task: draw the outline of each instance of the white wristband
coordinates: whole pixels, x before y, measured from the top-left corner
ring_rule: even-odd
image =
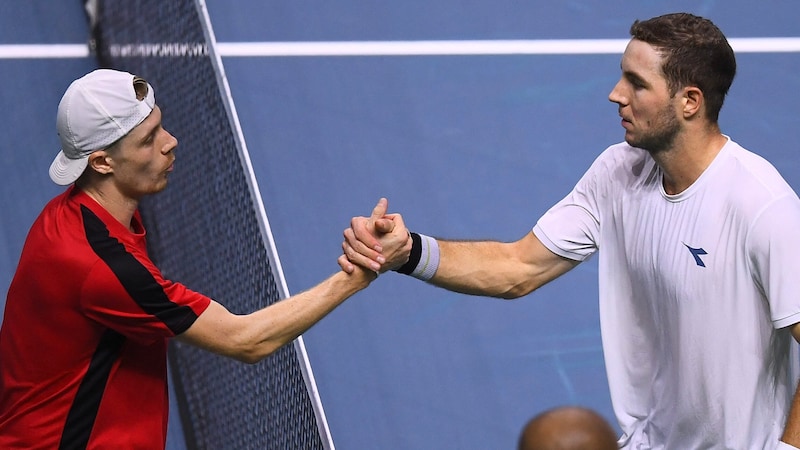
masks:
[[[786,443],[782,441],[779,441],[778,445],[775,450],[798,450],[798,448]]]
[[[428,281],[434,276],[438,268],[440,256],[438,243],[436,239],[425,235],[419,234],[421,242],[421,252],[420,259],[417,265],[410,275],[421,280]]]

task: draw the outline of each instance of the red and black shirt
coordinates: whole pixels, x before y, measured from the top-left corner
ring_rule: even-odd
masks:
[[[165,279],[147,255],[144,229],[138,212],[133,219],[133,233],[81,190],[73,187],[50,201],[33,225],[26,240],[16,273],[9,289],[0,337],[0,448],[163,448],[165,444],[169,402],[168,398],[166,356],[168,339],[187,330],[210,303],[210,298]]]

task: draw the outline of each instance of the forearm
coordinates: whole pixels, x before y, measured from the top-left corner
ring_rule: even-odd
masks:
[[[800,448],[800,384],[796,389],[787,419],[783,434],[781,440],[782,441],[795,447]],[[800,343],[800,323],[796,323],[788,328],[790,332],[796,341]]]
[[[267,307],[247,315],[234,315],[217,302],[213,302],[209,307],[184,334],[180,336],[182,340],[210,351],[248,363],[257,362],[296,338],[324,317],[349,297],[368,286],[376,275],[372,272],[359,269],[350,274],[343,272],[338,272],[311,289],[277,302]]]
[[[519,261],[514,254],[512,244],[493,241],[450,241],[438,240],[440,255],[439,265],[433,277],[428,281],[432,284],[450,290],[467,294],[506,298],[514,298],[527,294],[535,288],[531,283],[530,275],[525,272],[527,266]]]
[[[367,287],[375,275],[366,271],[360,270],[350,274],[339,271],[315,287],[269,306],[250,315],[252,336],[245,340],[251,347],[254,352],[253,359],[259,360],[275,351],[282,346],[292,341],[328,314],[348,298],[357,292]]]
[[[436,240],[432,238],[412,233],[413,244],[411,254],[404,266],[397,270],[446,289],[467,294],[507,298],[517,298],[531,292],[573,268],[578,262],[558,256],[546,248],[533,233],[528,233],[516,242],[506,243],[495,241],[458,241]]]
[[[781,440],[786,443],[796,447],[800,448],[800,386],[798,386],[794,396],[783,434]]]

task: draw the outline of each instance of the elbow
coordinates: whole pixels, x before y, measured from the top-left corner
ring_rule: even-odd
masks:
[[[234,355],[231,355],[232,358],[238,361],[249,365],[253,365],[261,361],[263,357],[251,352],[241,352],[243,353],[238,353]]]
[[[231,344],[226,354],[226,356],[243,363],[251,365],[255,364],[259,362],[276,351],[281,347],[280,343],[271,340],[261,341],[246,335],[239,335],[237,336],[231,336]]]
[[[498,298],[509,301],[516,300],[522,297],[525,294],[521,295],[520,294],[513,292],[506,292],[499,295],[498,294]]]
[[[252,346],[236,344],[231,346],[223,353],[223,355],[239,362],[251,365],[256,363],[263,359],[263,356],[259,355]]]
[[[238,361],[244,363],[248,365],[254,365],[258,363],[262,360],[263,360],[266,355],[262,356],[250,356],[237,358]]]
[[[263,345],[259,347],[245,348],[241,348],[228,356],[238,361],[249,365],[253,365],[259,362],[279,349],[281,346],[271,345]]]
[[[523,283],[519,284],[515,284],[508,289],[498,294],[497,297],[506,300],[515,300],[525,296],[535,291],[539,287],[528,283]]]
[[[292,340],[293,336],[290,331],[272,329],[277,327],[265,327],[263,318],[256,315],[235,315],[230,313],[220,305],[214,302],[204,314],[187,330],[177,337],[182,341],[227,358],[248,364],[256,364]]]
[[[497,296],[498,298],[509,301],[516,300],[522,297],[524,297],[527,293],[523,292],[513,291],[508,291],[510,292],[505,292]]]

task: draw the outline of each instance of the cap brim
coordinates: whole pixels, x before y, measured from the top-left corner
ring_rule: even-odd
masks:
[[[49,174],[52,181],[59,185],[68,185],[77,180],[84,171],[87,165],[88,157],[83,157],[79,159],[71,159],[66,156],[63,151],[60,151],[52,163],[49,170]]]

